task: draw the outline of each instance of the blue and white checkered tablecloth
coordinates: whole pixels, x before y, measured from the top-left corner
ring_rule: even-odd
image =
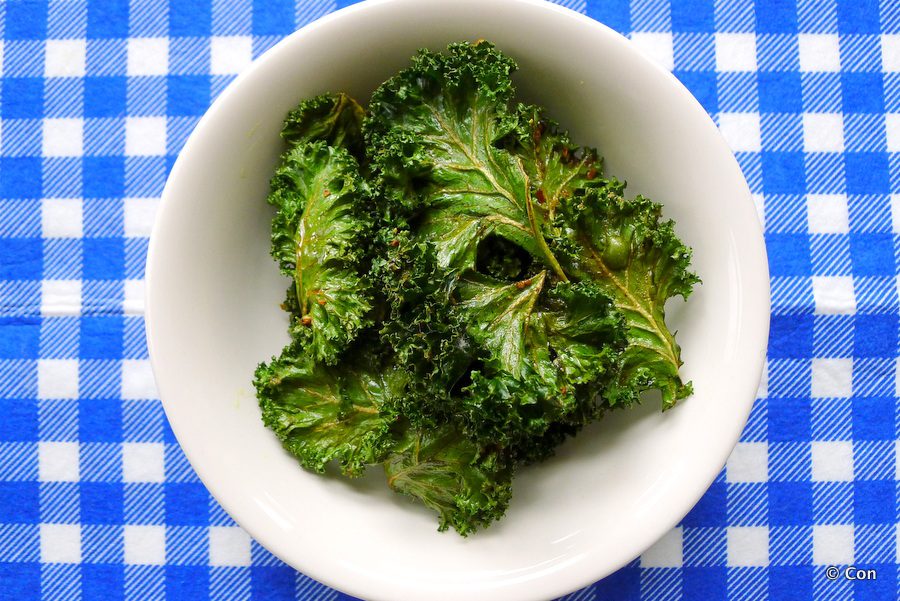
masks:
[[[337,0],[0,0],[0,600],[300,599],[327,600],[347,598],[286,567],[237,527],[212,499],[187,463],[165,420],[150,374],[142,320],[142,288],[149,229],[168,170],[200,115],[237,73],[287,33],[347,3]],[[773,295],[769,364],[750,420],[725,470],[681,524],[626,568],[565,600],[898,599],[898,434],[900,430],[898,259],[900,255],[900,1],[884,0],[561,0],[626,34],[685,83],[717,122],[741,163],[765,224]]]

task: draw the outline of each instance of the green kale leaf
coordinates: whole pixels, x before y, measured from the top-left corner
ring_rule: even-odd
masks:
[[[276,433],[286,450],[298,458],[303,467],[322,473],[329,462],[336,459],[345,475],[357,476],[369,465],[384,461],[394,443],[391,426],[395,419],[379,410],[393,396],[401,392],[404,386],[403,373],[374,369],[373,357],[365,355],[369,361],[357,360],[358,365],[327,366],[316,362],[293,345],[288,345],[279,357],[257,368],[254,383],[258,393],[264,423]]]
[[[414,498],[439,514],[439,530],[445,530],[450,526],[464,536],[502,517],[510,501],[512,472],[509,462],[494,451],[478,447],[450,426],[427,430],[408,429],[384,464],[389,486],[394,490]]]
[[[364,207],[369,197],[367,185],[359,175],[357,163],[345,149],[325,145],[322,141],[296,145],[286,153],[272,180],[268,201],[277,208],[272,227],[272,255],[279,262],[282,272],[294,279],[285,305],[291,313],[291,334],[313,358],[331,364],[336,363],[339,354],[368,322],[367,314],[372,306],[372,293],[363,273],[366,240],[370,235]]]
[[[571,199],[562,206],[563,220],[556,222],[562,230],[560,237],[577,243],[577,255],[566,255],[566,261],[575,277],[591,280],[611,298],[627,323],[628,345],[621,362],[619,377],[605,394],[610,405],[635,403],[641,390],[656,389],[661,390],[664,409],[670,408],[678,400],[691,395],[692,385],[683,383],[679,375],[681,363],[680,348],[665,323],[665,301],[672,296],[688,297],[699,278],[689,270],[691,251],[675,235],[673,221],[661,219],[661,206],[643,197],[627,200],[622,195],[625,186],[612,180],[605,189],[594,189]]]
[[[282,139],[291,147],[307,142],[321,141],[330,146],[345,148],[360,161],[364,154],[361,129],[365,111],[353,98],[343,93],[321,95],[302,102],[294,109],[289,112],[285,120],[281,134]]]

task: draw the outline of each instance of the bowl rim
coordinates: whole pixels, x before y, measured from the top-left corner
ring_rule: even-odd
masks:
[[[189,434],[185,425],[178,420],[171,402],[166,402],[168,386],[160,376],[160,360],[155,342],[157,317],[152,300],[156,272],[161,268],[159,257],[163,225],[175,202],[175,183],[187,167],[188,158],[210,124],[260,67],[284,53],[289,53],[297,40],[315,30],[330,26],[336,21],[363,15],[368,11],[386,5],[412,5],[414,0],[365,0],[330,13],[289,34],[256,59],[253,64],[234,79],[210,106],[197,123],[173,165],[161,197],[148,245],[145,281],[145,325],[149,357],[160,398],[173,432],[188,460],[202,482],[216,500],[237,523],[256,540],[294,568],[329,586],[359,596],[373,593],[352,583],[338,579],[334,573],[315,565],[298,562],[296,557],[286,558],[281,549],[269,539],[259,523],[248,519],[229,498],[223,484],[210,479],[192,445],[184,443]],[[628,557],[606,572],[567,574],[564,586],[570,591],[587,586],[624,566],[678,524],[704,494],[721,471],[746,424],[756,396],[755,390],[740,419],[735,421],[728,437],[731,442],[726,453],[703,471],[703,478],[697,477],[698,485],[690,487],[691,492],[673,501],[665,515],[625,546],[629,549]],[[707,112],[680,81],[671,73],[644,55],[625,37],[599,21],[562,6],[542,0],[492,0],[499,4],[528,6],[558,13],[592,27],[610,43],[629,53],[637,54],[643,63],[660,77],[664,77],[693,112],[700,112],[713,128],[717,128]],[[751,261],[765,283],[765,288],[749,292],[760,320],[754,338],[760,346],[756,363],[748,366],[748,372],[760,379],[764,371],[771,305],[768,266],[762,226],[758,219],[748,225],[754,232],[756,252]],[[750,190],[744,178],[744,197],[751,199]],[[718,133],[721,147],[731,153],[723,137]],[[387,599],[385,592],[379,591],[375,597]],[[453,0],[427,0],[436,4]],[[425,3],[418,0],[420,7]]]

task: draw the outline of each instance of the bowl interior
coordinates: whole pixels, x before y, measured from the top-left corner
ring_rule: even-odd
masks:
[[[761,232],[750,195],[737,164],[705,112],[676,80],[635,52],[626,40],[595,22],[555,6],[529,0],[381,0],[339,11],[287,39],[267,54],[223,94],[196,129],[171,174],[154,230],[148,262],[148,338],[158,386],[172,427],[196,471],[228,512],[265,546],[298,569],[346,592],[371,599],[409,600],[446,599],[525,600],[555,597],[599,579],[633,558],[675,524],[697,500],[722,467],[746,420],[762,369],[768,325],[768,280]],[[683,348],[684,376],[694,382],[695,396],[663,415],[655,401],[613,416],[568,442],[552,460],[522,472],[515,482],[512,505],[505,520],[468,539],[437,531],[434,515],[389,492],[378,470],[353,483],[303,472],[261,423],[251,383],[254,366],[278,352],[286,340],[286,318],[279,308],[286,284],[268,255],[271,211],[263,200],[280,148],[278,133],[283,116],[298,100],[326,91],[345,90],[364,102],[378,84],[407,64],[415,49],[480,38],[491,40],[520,63],[516,82],[522,99],[543,104],[582,143],[599,147],[609,172],[629,182],[629,194],[643,193],[663,203],[680,236],[694,249],[694,265],[703,282],[688,302],[670,301],[668,321]]]

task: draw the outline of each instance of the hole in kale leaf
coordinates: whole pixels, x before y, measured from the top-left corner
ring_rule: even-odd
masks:
[[[478,246],[476,257],[476,271],[502,281],[516,281],[525,277],[531,267],[532,261],[532,256],[522,248],[509,240],[496,235],[489,235]]]

